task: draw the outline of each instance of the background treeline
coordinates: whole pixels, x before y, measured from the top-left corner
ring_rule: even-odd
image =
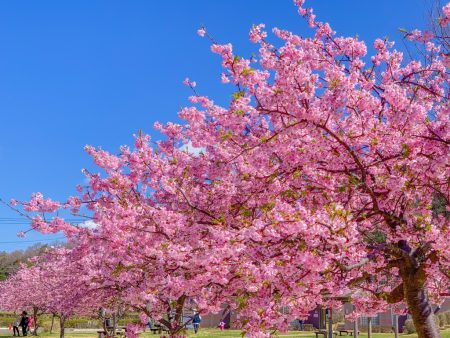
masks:
[[[10,275],[17,271],[21,263],[25,263],[31,257],[39,255],[44,252],[48,245],[36,244],[31,246],[24,250],[18,250],[11,252],[0,251],[0,281],[6,279]]]

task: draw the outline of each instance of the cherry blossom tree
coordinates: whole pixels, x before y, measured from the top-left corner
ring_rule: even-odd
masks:
[[[43,271],[47,287],[51,289],[48,294],[40,296],[45,297],[47,305],[47,312],[56,315],[60,321],[60,338],[64,338],[65,332],[65,321],[72,316],[76,314],[81,315],[88,315],[92,316],[103,304],[103,293],[93,286],[89,275],[86,274],[85,266],[91,257],[87,256],[77,256],[73,250],[64,248],[59,248],[51,251],[46,255],[39,257],[39,265]]]
[[[72,251],[81,257],[89,257],[83,268],[93,287],[108,292],[110,299],[119,299],[128,307],[145,314],[144,323],[148,316],[157,320],[167,328],[173,336],[184,330],[186,324],[183,320],[183,310],[189,307],[202,313],[219,311],[223,302],[228,299],[226,290],[219,286],[235,277],[242,263],[239,259],[239,247],[235,245],[231,248],[226,237],[214,232],[197,215],[191,215],[190,208],[178,209],[178,202],[165,196],[165,189],[156,190],[158,186],[164,185],[174,167],[171,159],[155,152],[149,145],[149,137],[139,136],[136,140],[136,149],[132,152],[123,147],[121,156],[116,156],[91,148],[87,149],[99,166],[107,172],[105,179],[96,174],[88,174],[90,185],[81,199],[72,198],[68,205],[74,213],[83,203],[93,212],[92,217],[97,227],[92,231],[81,234],[70,228],[69,233],[76,233],[77,245]],[[71,226],[62,222],[57,225],[38,216],[48,231],[60,230]],[[33,211],[43,211],[45,203],[51,203],[36,194],[34,199],[29,205],[40,205]],[[150,195],[147,190],[154,190]]]
[[[47,304],[43,300],[43,296],[49,292],[48,286],[43,278],[42,271],[39,267],[22,264],[17,272],[15,273],[6,280],[0,283],[0,300],[1,298],[0,308],[5,311],[12,311],[16,313],[20,313],[25,310],[29,312],[33,317],[33,321],[34,325],[33,330],[33,335],[37,335],[39,324],[39,317],[47,311]]]
[[[268,249],[269,257],[288,255],[290,264],[278,263],[280,276],[291,276],[286,272],[298,269],[294,274],[300,276],[322,259],[320,278],[315,278],[322,294],[335,299],[346,292],[365,307],[363,313],[374,307],[380,310],[391,304],[406,303],[420,337],[436,337],[440,335],[434,323],[430,301],[440,303],[449,286],[448,209],[449,202],[448,159],[449,136],[448,125],[448,55],[442,49],[442,37],[435,37],[431,32],[407,31],[405,37],[423,46],[424,60],[404,60],[402,52],[393,49],[394,42],[379,39],[374,42],[375,54],[369,59],[365,43],[355,38],[338,37],[328,24],[316,21],[312,10],[303,7],[303,1],[296,1],[300,14],[306,18],[315,35],[305,38],[277,28],[273,32],[284,43],[277,47],[267,41],[263,25],[255,25],[250,32],[251,41],[260,45],[258,58],[247,59],[234,55],[230,44],[220,45],[213,42],[212,51],[221,55],[224,69],[222,80],[238,87],[228,108],[221,107],[205,96],[196,95],[190,99],[196,106],[183,109],[179,115],[188,121],[184,126],[169,124],[161,129],[175,143],[181,141],[202,149],[217,171],[207,179],[233,199],[227,201],[232,208],[220,214],[224,224],[244,225],[250,235],[245,248]],[[443,8],[442,27],[448,24],[450,5]],[[436,212],[437,201],[444,207],[444,212]],[[193,209],[209,210],[199,204],[193,203]],[[290,296],[297,294],[290,279]],[[203,27],[200,36],[209,36]],[[271,300],[280,293],[270,292]]]
[[[84,272],[84,265],[83,260],[88,257],[77,258],[70,249],[62,248],[53,248],[41,256],[37,256],[30,260],[27,265],[23,265],[19,271],[0,284],[1,304],[1,309],[17,311],[31,310],[33,314],[36,334],[38,326],[38,316],[44,313],[52,314],[60,318],[60,337],[63,338],[65,333],[65,320],[75,314],[90,314],[100,306],[102,299],[98,290],[91,287],[90,281]]]
[[[179,111],[184,124],[155,125],[166,136],[153,150],[148,136],[137,135],[134,149],[122,147],[119,156],[87,146],[87,150],[104,174],[86,173],[91,183],[63,205],[35,194],[31,201],[23,204],[25,211],[36,214],[32,218],[33,227],[44,232],[64,231],[68,237],[80,240],[79,252],[96,258],[86,264],[89,281],[120,296],[126,303],[165,323],[174,335],[181,331],[180,314],[186,301],[193,298],[201,312],[217,311],[225,301],[237,311],[244,330],[250,336],[268,336],[270,328],[285,329],[293,318],[303,317],[318,304],[336,308],[348,297],[358,306],[354,314],[385,310],[391,304],[406,304],[420,337],[440,337],[432,316],[431,302],[439,303],[449,287],[450,254],[448,245],[449,165],[448,55],[442,51],[439,38],[428,32],[404,32],[406,38],[422,46],[424,58],[406,60],[390,41],[378,39],[373,44],[375,54],[369,57],[366,44],[357,38],[338,36],[327,23],[317,22],[314,13],[297,0],[298,9],[311,28],[311,36],[303,37],[281,29],[273,29],[280,45],[270,44],[263,25],[255,25],[250,32],[250,40],[259,46],[259,55],[247,59],[234,54],[231,44],[217,44],[203,26],[197,33],[213,40],[212,51],[222,56],[222,81],[237,86],[228,107],[222,107],[196,91],[190,99],[193,105]],[[86,233],[58,217],[47,217],[62,208],[70,209],[75,214],[86,207],[98,228]],[[447,4],[440,25],[448,25],[450,8]],[[175,318],[163,318],[162,313],[175,310]],[[187,79],[184,83],[194,89],[195,83]],[[193,147],[199,152],[186,151],[186,145]]]

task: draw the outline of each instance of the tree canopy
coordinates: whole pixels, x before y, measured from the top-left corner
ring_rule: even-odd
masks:
[[[392,305],[400,312],[405,305],[413,319],[420,337],[439,337],[432,317],[431,302],[441,303],[450,286],[450,263],[448,210],[449,204],[449,154],[448,55],[443,50],[441,39],[430,32],[402,32],[420,51],[415,58],[407,58],[386,39],[377,39],[373,45],[375,53],[369,57],[366,44],[355,37],[339,37],[327,23],[320,22],[302,0],[295,0],[299,12],[312,29],[308,38],[277,28],[272,30],[279,44],[270,44],[263,24],[252,26],[249,40],[259,46],[258,55],[247,58],[235,55],[231,44],[217,44],[203,26],[198,33],[212,41],[211,50],[222,58],[222,81],[235,86],[236,90],[227,106],[219,106],[209,97],[199,94],[193,81],[185,80],[185,84],[193,89],[192,106],[181,109],[179,115],[185,123],[154,124],[166,136],[152,148],[149,135],[136,135],[134,148],[122,147],[118,155],[88,146],[86,150],[100,169],[99,173],[85,172],[89,180],[89,186],[79,188],[80,194],[61,204],[36,194],[21,206],[33,216],[32,227],[43,232],[63,231],[78,244],[71,252],[79,257],[91,257],[76,269],[83,269],[90,288],[118,296],[130,306],[164,322],[174,336],[183,329],[179,314],[183,307],[191,306],[203,313],[218,311],[223,302],[238,313],[243,330],[251,337],[268,337],[272,328],[284,330],[294,318],[303,318],[318,305],[340,307],[344,299],[350,299],[356,308],[352,316],[379,312]],[[66,208],[78,215],[85,208],[97,227],[92,230],[79,228],[52,214]],[[450,4],[444,7],[440,26],[446,27],[450,13]],[[77,279],[66,285],[77,285]]]

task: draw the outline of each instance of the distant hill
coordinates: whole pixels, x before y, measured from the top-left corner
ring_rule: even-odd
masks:
[[[4,280],[11,274],[15,272],[18,268],[20,264],[26,262],[30,258],[34,256],[38,255],[44,252],[48,245],[36,244],[24,250],[18,250],[11,252],[0,251],[0,280]]]

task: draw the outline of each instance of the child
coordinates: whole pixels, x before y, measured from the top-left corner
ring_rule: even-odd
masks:
[[[221,331],[223,331],[225,327],[225,322],[222,321],[219,323],[219,327]]]

